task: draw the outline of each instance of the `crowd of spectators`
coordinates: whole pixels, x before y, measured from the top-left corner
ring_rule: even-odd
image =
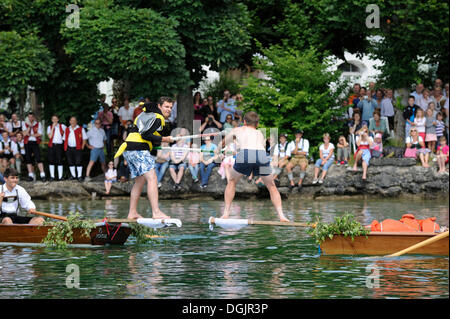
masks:
[[[44,135],[44,128],[31,111],[23,121],[14,113],[8,121],[4,114],[0,114],[0,174],[8,167],[15,167],[20,175],[23,170],[21,165],[26,164],[26,180],[36,181],[35,163],[39,172],[39,176],[42,181],[64,180],[64,158],[69,169],[65,176],[70,180],[89,181],[94,166],[97,161],[105,177],[105,190],[108,195],[114,182],[126,182],[130,177],[127,164],[123,157],[113,159],[116,148],[126,139],[136,117],[143,111],[143,106],[153,105],[149,98],[140,98],[136,107],[131,106],[129,98],[124,100],[123,106],[119,107],[117,99],[113,97],[111,106],[106,103],[104,94],[99,101],[99,109],[94,115],[89,130],[86,125],[80,126],[75,116],[71,117],[67,126],[59,121],[58,115],[54,115],[46,129],[48,138],[47,153],[47,166],[45,168],[40,146]],[[318,159],[312,162],[309,141],[302,130],[296,130],[294,140],[289,141],[287,135],[280,132],[279,141],[267,140],[267,151],[271,156],[272,170],[276,183],[282,171],[286,170],[291,190],[296,187],[301,188],[310,162],[315,165],[313,184],[322,184],[331,165],[352,165],[348,169],[356,170],[361,162],[363,180],[367,180],[367,172],[371,157],[383,157],[383,145],[395,129],[396,102],[392,90],[377,87],[376,82],[370,82],[367,88],[354,83],[352,93],[341,102],[347,123],[344,135],[334,136],[327,133],[323,135],[323,143],[318,146]],[[405,123],[405,157],[417,158],[424,167],[429,167],[430,158],[438,163],[440,173],[446,172],[448,160],[448,121],[449,87],[447,83],[442,90],[442,82],[438,79],[432,89],[418,84],[408,98],[408,105],[401,110]],[[219,166],[218,175],[228,180],[239,146],[235,140],[229,145],[220,144],[211,137],[205,137],[198,146],[188,139],[179,139],[172,146],[164,142],[154,155],[159,188],[168,169],[174,189],[178,190],[185,174],[188,169],[195,183],[200,183],[200,188],[206,188],[214,167]],[[228,129],[242,125],[242,111],[239,107],[243,98],[241,94],[230,95],[230,91],[225,90],[222,98],[216,102],[212,96],[203,97],[199,91],[193,95],[194,119],[200,121],[199,133],[203,134]],[[169,121],[170,129],[176,128],[177,116],[177,106],[175,101]],[[83,161],[83,151],[86,147],[89,151],[89,160],[86,167]],[[294,169],[300,167],[298,179],[294,179]],[[248,181],[259,185],[250,175]],[[86,170],[83,178],[84,166]]]

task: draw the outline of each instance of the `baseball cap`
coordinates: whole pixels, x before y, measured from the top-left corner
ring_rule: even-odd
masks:
[[[283,133],[279,135],[279,137],[283,137],[287,138],[287,134]]]

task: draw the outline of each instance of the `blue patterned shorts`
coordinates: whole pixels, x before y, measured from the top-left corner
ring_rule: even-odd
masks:
[[[128,163],[129,171],[130,169],[131,178],[135,178],[143,175],[156,167],[154,158],[147,149],[142,151],[124,151],[123,155],[125,159]]]

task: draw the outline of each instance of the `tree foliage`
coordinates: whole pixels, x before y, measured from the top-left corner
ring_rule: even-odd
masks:
[[[323,133],[328,132],[333,136],[340,128],[341,124],[333,119],[341,115],[342,111],[335,107],[339,96],[345,88],[346,84],[339,81],[339,72],[332,72],[328,70],[330,64],[321,61],[316,51],[310,50],[301,52],[296,50],[284,48],[280,46],[275,46],[271,48],[263,50],[264,57],[257,57],[254,62],[255,66],[263,71],[265,78],[258,78],[251,76],[248,81],[248,85],[243,87],[244,107],[245,111],[254,110],[259,114],[261,119],[261,126],[278,128],[283,133],[293,134],[296,129],[303,129],[305,138],[309,139],[311,146],[318,146],[321,142]]]

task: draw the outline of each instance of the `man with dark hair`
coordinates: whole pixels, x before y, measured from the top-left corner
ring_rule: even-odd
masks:
[[[274,182],[270,165],[270,158],[266,152],[266,140],[261,132],[257,128],[259,120],[259,116],[256,112],[250,111],[244,115],[244,126],[235,128],[230,131],[225,138],[226,146],[233,141],[233,136],[236,136],[236,142],[239,146],[240,150],[236,157],[235,163],[230,173],[230,177],[225,192],[225,206],[223,214],[221,218],[229,218],[232,202],[234,198],[237,183],[243,175],[249,176],[253,173],[253,176],[261,176],[261,179],[268,189],[273,204],[277,212],[280,221],[285,222],[289,221],[283,214],[281,197]]]
[[[7,168],[4,173],[5,184],[0,186],[0,219],[2,224],[27,224],[42,225],[45,220],[41,217],[28,217],[18,216],[19,206],[24,209],[26,209],[29,213],[33,213],[36,209],[35,205],[32,201],[30,196],[22,186],[18,185],[18,174],[16,170],[12,168]]]
[[[22,128],[24,136],[25,152],[25,158],[29,175],[29,181],[33,181],[35,179],[34,170],[34,161],[36,161],[40,172],[40,176],[41,180],[45,182],[46,178],[43,163],[41,159],[39,145],[41,142],[42,135],[43,133],[41,124],[35,119],[34,113],[30,112],[28,115],[28,122],[23,121],[23,126]]]
[[[47,134],[49,138],[48,149],[48,158],[50,177],[50,181],[55,181],[55,166],[58,170],[58,179],[61,180],[63,176],[63,162],[62,160],[64,148],[63,145],[64,141],[63,139],[66,128],[64,124],[59,124],[59,118],[56,114],[51,117],[52,124],[47,127]]]
[[[417,111],[420,107],[419,106],[415,104],[415,98],[412,94],[408,99],[408,106],[404,109],[403,114],[403,116],[405,120],[405,138],[409,137],[410,135],[410,130],[414,123],[415,116]]]
[[[153,218],[163,219],[170,218],[159,209],[158,196],[157,177],[155,171],[155,160],[151,153],[153,147],[158,146],[163,142],[172,142],[171,136],[162,136],[165,124],[171,113],[173,102],[171,98],[165,97],[160,98],[156,109],[144,107],[143,112],[138,115],[134,121],[133,126],[125,141],[120,147],[115,156],[118,157],[123,153],[123,157],[127,161],[131,175],[135,180],[130,196],[130,204],[129,213],[127,218],[132,219],[142,218],[137,211],[138,201],[145,183],[147,183],[147,193],[152,209]]]
[[[86,144],[87,139],[87,135],[83,127],[78,126],[76,117],[72,116],[70,119],[70,125],[66,128],[64,136],[64,151],[66,152],[67,160],[69,168],[71,175],[71,180],[78,179],[79,182],[83,181],[82,174],[82,156],[83,150]]]

